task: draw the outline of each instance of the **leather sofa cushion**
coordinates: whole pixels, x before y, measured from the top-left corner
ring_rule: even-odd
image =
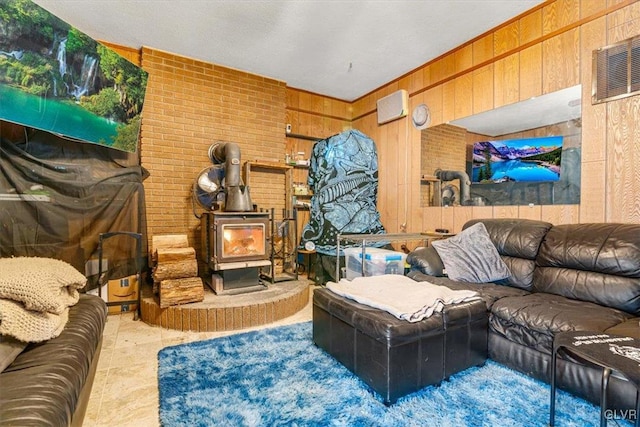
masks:
[[[465,229],[479,222],[483,223],[492,241],[512,275],[506,279],[495,282],[497,283],[531,291],[533,286],[533,274],[535,266],[535,260],[541,243],[552,224],[541,221],[522,219],[507,219],[498,218],[492,219],[469,220],[462,228]]]
[[[71,425],[71,415],[75,411],[80,393],[89,373],[91,362],[98,348],[107,317],[107,309],[105,303],[97,296],[82,294],[77,304],[70,308],[69,321],[59,336],[46,342],[30,344],[0,375],[0,420],[7,425]]]
[[[640,339],[640,318],[633,318],[626,321],[604,331],[609,334],[613,334],[617,335],[626,336],[638,339]]]
[[[406,262],[411,265],[411,268],[427,275],[440,277],[444,275],[444,265],[436,249],[432,246],[428,246],[424,247],[420,247],[408,254]]]
[[[433,277],[414,270],[409,272],[408,277],[418,281],[426,281],[430,283],[447,287],[453,290],[469,290],[477,292],[484,302],[489,311],[493,304],[498,300],[505,297],[521,296],[530,294],[525,290],[492,283],[479,283],[481,284],[454,281],[445,277]]]
[[[640,224],[630,224],[597,223],[599,224],[575,224],[555,226],[548,231],[538,253],[533,281],[535,292],[545,292],[616,308],[640,316]]]
[[[505,279],[497,281],[495,283],[507,286],[509,286],[531,291],[533,286],[533,277],[535,266],[535,261],[502,255],[502,260],[510,271],[511,275]]]
[[[483,222],[492,241],[501,255],[531,260],[535,260],[541,243],[552,224],[541,221],[522,219],[488,219],[470,220],[463,226],[464,230],[478,222]]]
[[[491,331],[505,337],[509,340],[547,354],[551,353],[554,334],[569,330],[602,332],[632,317],[631,315],[622,311],[582,301],[574,300],[557,295],[534,293],[529,295],[518,297],[508,297],[500,299],[493,304],[490,315],[490,327]]]

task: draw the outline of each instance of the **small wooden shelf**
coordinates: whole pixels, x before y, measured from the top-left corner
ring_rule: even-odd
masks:
[[[288,166],[295,169],[309,169],[310,166],[305,164],[284,163]]]
[[[245,171],[248,168],[263,168],[268,169],[285,170],[285,171],[290,169],[294,166],[274,161],[260,161],[257,160],[253,161],[245,161]]]
[[[287,132],[286,137],[291,138],[307,140],[312,141],[318,141],[324,138],[310,136],[306,135],[292,133],[288,133]]]
[[[244,183],[248,186],[250,185],[252,169],[263,169],[279,171],[285,174],[285,208],[287,212],[292,210],[292,200],[291,195],[293,182],[292,179],[292,172],[293,166],[283,163],[275,161],[268,161],[257,160],[253,161],[246,161],[244,165]]]

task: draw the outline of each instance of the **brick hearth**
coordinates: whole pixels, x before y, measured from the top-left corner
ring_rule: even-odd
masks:
[[[157,297],[153,295],[151,288],[143,289],[143,294],[141,300],[141,319],[146,323],[170,329],[189,331],[208,332],[243,329],[271,323],[292,315],[299,311],[307,305],[309,298],[309,282],[306,280],[282,282],[270,285],[265,290],[237,295],[217,295],[206,286],[204,302],[184,304],[161,309]]]

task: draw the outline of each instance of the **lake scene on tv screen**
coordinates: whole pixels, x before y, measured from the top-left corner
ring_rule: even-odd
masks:
[[[477,142],[473,144],[472,177],[472,183],[528,182],[537,182],[558,181],[560,177],[563,136],[558,136],[500,140]]]

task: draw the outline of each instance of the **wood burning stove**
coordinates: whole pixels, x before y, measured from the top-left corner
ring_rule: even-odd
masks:
[[[269,214],[261,212],[232,212],[215,211],[202,213],[201,222],[201,229],[202,237],[201,248],[206,268],[204,279],[217,294],[229,294],[249,292],[263,289],[267,286],[260,279],[260,268],[271,264],[269,258],[267,242],[267,235],[269,228]]]

